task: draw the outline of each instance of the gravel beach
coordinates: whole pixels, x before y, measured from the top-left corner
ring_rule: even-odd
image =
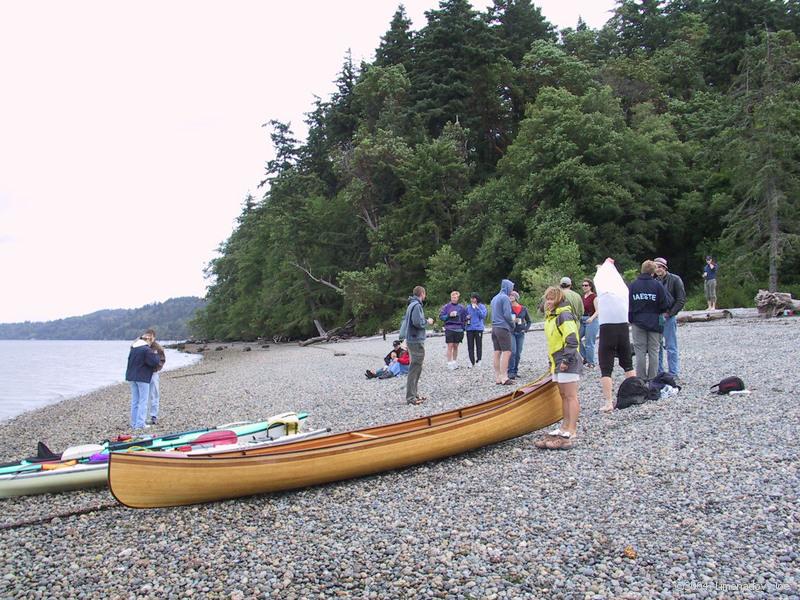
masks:
[[[116,504],[106,489],[0,500],[0,598],[456,598],[800,598],[800,541],[798,433],[800,388],[796,354],[800,321],[793,317],[769,320],[735,319],[679,326],[683,389],[677,397],[603,415],[598,371],[587,372],[580,385],[579,443],[572,451],[537,451],[532,445],[541,432],[434,463],[317,488],[181,508],[133,511]],[[484,336],[485,367],[467,370],[466,346],[460,348],[460,370],[446,370],[444,337],[428,338],[420,391],[431,399],[421,407],[404,403],[405,378],[367,381],[363,370],[380,366],[392,339],[373,338],[314,345],[210,344],[201,363],[162,375],[161,419],[153,434],[263,417],[290,410],[309,411],[308,426],[342,431],[415,417],[481,401],[499,393],[492,380],[490,336]],[[20,416],[0,426],[0,459],[8,461],[30,454],[40,439],[55,449],[110,437],[127,430],[129,388],[121,384]],[[533,380],[547,369],[544,333],[528,333],[520,370],[522,380]],[[709,395],[709,387],[730,374],[742,377],[753,394],[735,397]],[[39,522],[32,521],[60,513],[80,513]]]

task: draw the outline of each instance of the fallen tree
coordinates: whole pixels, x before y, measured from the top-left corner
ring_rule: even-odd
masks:
[[[326,332],[318,320],[314,321],[320,335],[297,343],[301,346],[307,346],[315,343],[322,342],[338,341],[341,339],[345,339],[353,336],[353,330],[355,323],[355,319],[351,319],[342,326],[334,328]]]

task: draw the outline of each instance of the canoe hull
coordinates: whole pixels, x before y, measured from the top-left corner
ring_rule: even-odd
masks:
[[[486,403],[401,423],[330,436],[261,451],[233,453],[210,458],[159,457],[142,453],[112,454],[109,466],[109,482],[112,493],[120,502],[130,507],[143,508],[184,505],[301,488],[378,473],[443,458],[523,435],[558,421],[562,415],[562,404],[557,385],[548,381]]]

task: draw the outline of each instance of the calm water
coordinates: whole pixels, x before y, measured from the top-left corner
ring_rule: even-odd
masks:
[[[0,422],[18,414],[88,392],[105,386],[124,381],[130,341],[82,341],[36,340],[28,341],[0,340]],[[182,367],[198,361],[202,357],[167,349],[165,371]]]

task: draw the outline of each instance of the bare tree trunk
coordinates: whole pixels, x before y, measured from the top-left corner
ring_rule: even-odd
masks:
[[[776,189],[774,176],[769,176],[767,187],[767,208],[769,224],[769,277],[768,288],[770,292],[777,292],[778,282],[778,270],[780,243],[780,235],[778,211],[780,192]]]

